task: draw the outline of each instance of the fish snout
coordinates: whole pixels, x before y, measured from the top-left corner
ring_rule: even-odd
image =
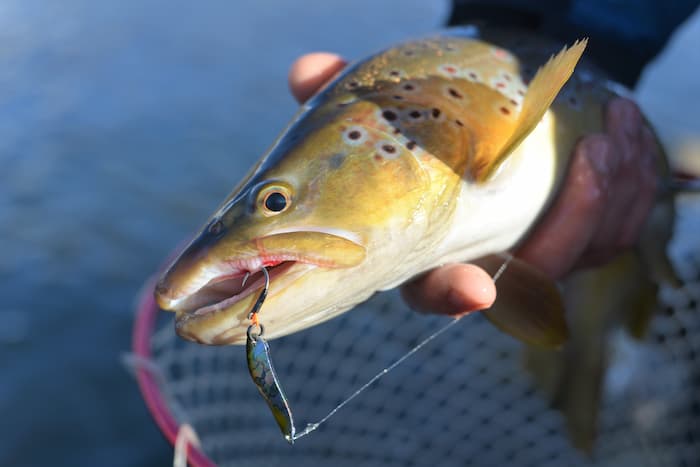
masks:
[[[167,275],[163,275],[155,286],[154,295],[155,299],[159,307],[164,310],[175,311],[175,307],[179,301],[168,279]]]

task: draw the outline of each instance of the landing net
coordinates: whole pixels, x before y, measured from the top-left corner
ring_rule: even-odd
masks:
[[[147,405],[165,436],[174,444],[180,432],[180,444],[188,446],[188,461],[195,466],[504,466],[700,466],[700,277],[699,202],[688,202],[682,210],[672,255],[685,285],[679,290],[662,290],[663,307],[654,319],[649,337],[640,343],[620,333],[612,336],[610,363],[605,385],[598,440],[590,457],[571,447],[561,415],[549,406],[522,366],[522,344],[498,331],[478,313],[464,319],[384,376],[314,432],[289,447],[248,375],[243,346],[208,347],[186,342],[174,335],[173,314],[158,311],[152,297],[152,282],[144,288],[135,326],[133,354],[129,358]],[[338,318],[305,331],[273,341],[274,363],[300,427],[322,418],[358,388],[450,319],[410,312],[395,292],[383,293]]]

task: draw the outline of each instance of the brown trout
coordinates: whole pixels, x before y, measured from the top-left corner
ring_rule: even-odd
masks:
[[[155,288],[159,306],[176,312],[176,330],[181,337],[204,344],[243,344],[247,338],[248,313],[263,282],[261,267],[270,268],[270,290],[261,315],[267,337],[278,337],[313,326],[346,311],[378,291],[390,289],[427,270],[448,262],[467,261],[514,249],[542,214],[557,192],[577,140],[587,134],[603,131],[603,107],[614,94],[608,80],[597,70],[584,62],[574,71],[587,43],[583,40],[556,53],[549,42],[519,34],[492,33],[486,41],[455,29],[431,38],[403,43],[351,66],[304,105],[288,127],[169,268]],[[596,420],[569,413],[578,400],[564,401],[575,379],[567,370],[591,378],[586,390],[593,394],[581,409],[595,414],[603,366],[605,337],[613,325],[629,323],[635,335],[641,335],[655,303],[656,283],[673,276],[665,252],[674,220],[671,196],[660,197],[637,250],[606,267],[576,276],[577,288],[595,294],[571,307],[595,306],[599,324],[580,332],[575,318],[571,346],[563,353],[530,356],[530,366],[566,414],[577,445],[588,448]],[[559,347],[567,340],[564,306],[556,284],[516,259],[498,282],[498,303],[485,314],[500,328],[530,344]],[[583,354],[592,341],[596,343],[592,367],[577,367],[577,361],[540,367],[542,361],[559,359],[565,352]],[[658,160],[659,173],[668,178],[667,162]],[[639,304],[640,314],[626,311]],[[613,292],[599,294],[601,287]]]

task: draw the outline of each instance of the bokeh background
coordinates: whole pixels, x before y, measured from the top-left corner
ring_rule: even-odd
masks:
[[[324,0],[196,3],[183,0],[128,0],[119,2],[2,0],[0,8],[0,398],[0,465],[132,466],[168,464],[173,454],[148,415],[131,375],[121,364],[120,355],[129,350],[134,300],[143,282],[179,242],[195,230],[277,135],[297,107],[285,85],[288,67],[299,54],[322,48],[354,59],[408,36],[420,36],[443,25],[449,10],[448,1],[376,1],[330,2]],[[697,13],[679,32],[667,51],[643,77],[637,95],[675,154],[685,154],[682,164],[698,164],[692,156],[700,129],[697,111],[700,106],[700,56],[694,46],[700,41],[700,17]]]

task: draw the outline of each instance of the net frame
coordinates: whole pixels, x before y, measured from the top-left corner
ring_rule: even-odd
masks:
[[[150,339],[155,332],[157,315],[160,311],[154,299],[154,291],[156,280],[155,275],[146,282],[140,294],[136,309],[136,318],[134,324],[132,336],[132,351],[142,363],[134,365],[135,374],[140,391],[150,413],[160,430],[172,446],[176,447],[181,428],[170,408],[158,380],[157,368],[148,364],[153,358]],[[185,452],[187,461],[195,467],[216,467],[215,463],[211,460],[196,446],[191,442],[186,442]]]

